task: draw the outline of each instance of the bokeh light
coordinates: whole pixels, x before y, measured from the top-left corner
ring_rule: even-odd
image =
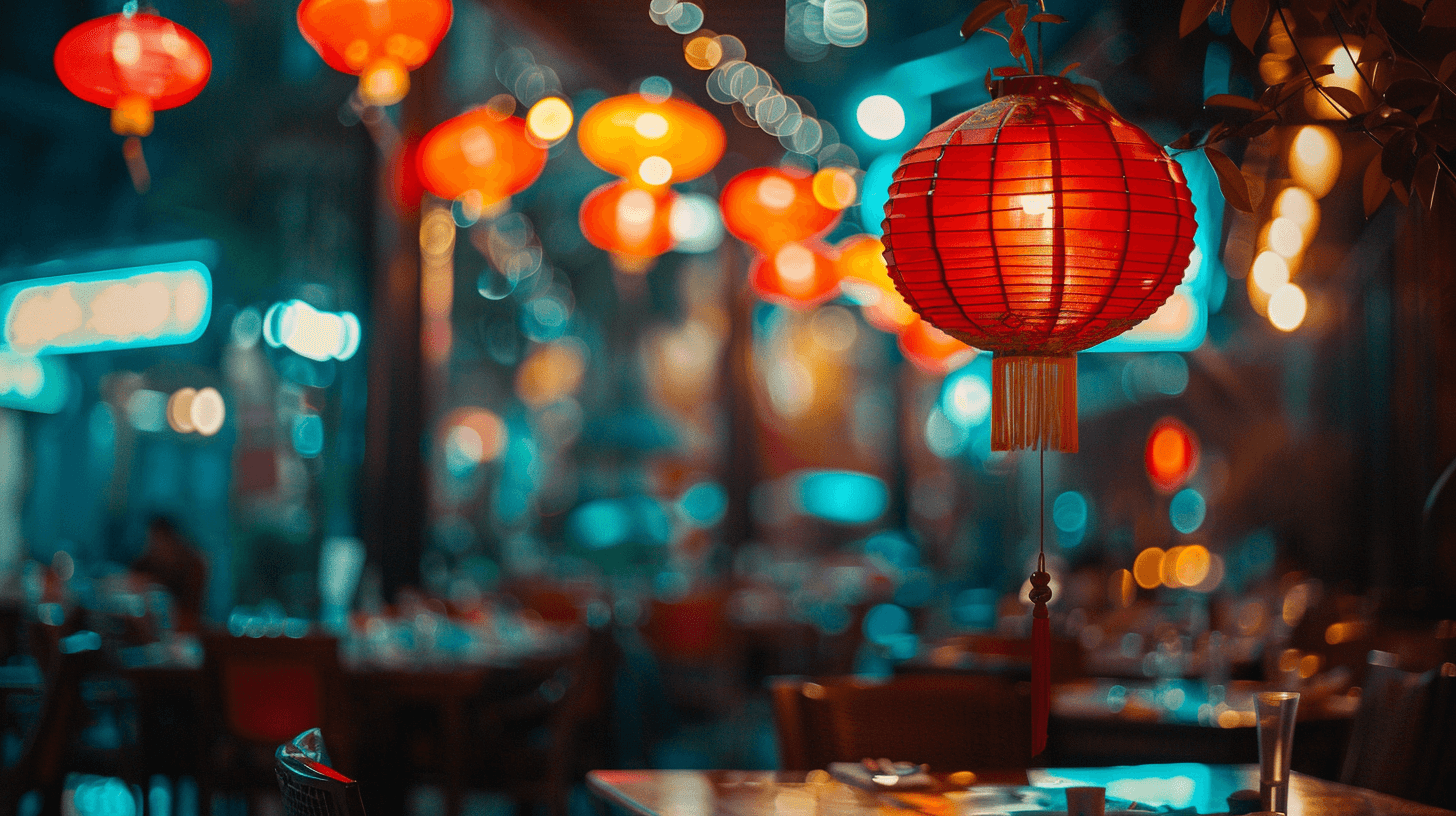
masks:
[[[1300,127],[1290,144],[1288,160],[1290,175],[1296,183],[1305,188],[1316,198],[1322,198],[1330,192],[1339,176],[1342,158],[1342,153],[1339,142],[1328,128],[1314,125]]]
[[[1289,282],[1290,272],[1287,261],[1279,253],[1269,250],[1260,253],[1256,258],[1252,266],[1250,276],[1255,286],[1265,293],[1272,293]]]
[[[1268,305],[1268,314],[1271,324],[1282,331],[1292,332],[1302,324],[1306,316],[1308,305],[1305,294],[1300,287],[1292,283],[1286,283],[1271,294]]]
[[[533,408],[543,408],[574,393],[581,386],[585,371],[587,357],[585,345],[578,340],[568,338],[542,345],[534,350],[520,365],[516,378],[516,392],[523,402]]]
[[[842,210],[854,204],[858,190],[854,176],[842,167],[828,167],[818,171],[813,178],[813,193],[815,198],[822,206],[834,210]]]
[[[872,138],[883,141],[894,139],[902,134],[905,128],[905,116],[904,109],[898,101],[887,95],[880,94],[870,96],[861,101],[856,109],[856,121],[864,132]]]
[[[1170,520],[1174,528],[1183,534],[1191,534],[1202,526],[1206,513],[1206,501],[1200,492],[1192,488],[1185,488],[1174,495],[1170,502],[1169,511]]]
[[[1138,586],[1144,589],[1152,589],[1162,584],[1163,563],[1165,554],[1161,548],[1155,547],[1149,547],[1140,552],[1135,559],[1132,571],[1132,575]]]
[[[538,101],[529,110],[526,117],[527,131],[534,137],[544,143],[553,144],[564,138],[569,132],[574,121],[574,116],[570,105],[561,97],[549,96]]]
[[[199,262],[182,262],[14,282],[0,286],[0,317],[6,342],[15,351],[34,354],[53,354],[190,343],[203,333],[211,312],[212,279],[208,268]]]
[[[1199,445],[1196,437],[1190,429],[1180,421],[1172,417],[1164,417],[1154,424],[1148,436],[1145,452],[1145,465],[1151,481],[1156,489],[1163,493],[1171,493],[1182,485],[1197,469],[1199,462]]]

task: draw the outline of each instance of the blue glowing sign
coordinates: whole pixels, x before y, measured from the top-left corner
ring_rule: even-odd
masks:
[[[13,282],[0,287],[0,320],[5,345],[15,352],[34,355],[59,354],[191,343],[206,329],[211,310],[212,286],[209,268],[199,261],[186,261]]]

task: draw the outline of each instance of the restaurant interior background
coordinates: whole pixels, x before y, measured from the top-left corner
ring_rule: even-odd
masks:
[[[1179,156],[1199,211],[1196,255],[1162,324],[1079,356],[1081,452],[1045,456],[1044,519],[1036,455],[989,450],[990,356],[883,329],[873,286],[849,282],[819,304],[790,303],[748,285],[755,250],[724,232],[717,200],[728,180],[757,166],[837,170],[826,196],[841,215],[821,239],[846,272],[878,233],[890,171],[928,128],[989,99],[983,77],[1007,59],[996,37],[959,37],[968,2],[841,3],[837,43],[808,39],[794,27],[832,5],[806,0],[699,3],[702,29],[736,38],[758,83],[801,109],[798,129],[758,124],[712,69],[731,44],[705,57],[688,3],[457,0],[448,35],[397,106],[361,107],[354,78],[329,68],[299,32],[291,1],[157,0],[155,10],[198,34],[212,54],[212,76],[193,102],[158,114],[138,156],[107,125],[107,111],[73,96],[57,79],[52,52],[69,28],[123,8],[116,0],[4,4],[0,20],[0,283],[184,261],[210,269],[210,319],[190,343],[0,360],[0,589],[25,618],[129,608],[170,645],[192,621],[238,634],[333,632],[354,658],[405,662],[455,654],[566,621],[614,630],[625,659],[616,671],[613,765],[774,767],[764,679],[773,674],[890,673],[957,637],[1024,639],[1040,520],[1054,577],[1053,626],[1091,676],[1259,678],[1346,695],[1374,647],[1402,654],[1417,669],[1451,659],[1456,601],[1456,488],[1441,489],[1456,453],[1456,237],[1449,210],[1389,201],[1366,218],[1361,181],[1378,149],[1316,107],[1250,141],[1241,159],[1260,200],[1252,214],[1225,207],[1214,173],[1198,151]],[[672,250],[646,260],[611,255],[583,238],[582,199],[614,178],[584,157],[576,127],[553,143],[539,180],[491,211],[421,193],[400,152],[442,121],[482,104],[521,115],[545,97],[566,99],[577,123],[600,100],[635,91],[686,98],[722,122],[728,148],[712,172],[676,186]],[[1067,22],[1044,31],[1049,66],[1068,66],[1162,145],[1217,120],[1202,100],[1216,93],[1256,94],[1271,63],[1241,47],[1225,13],[1182,39],[1176,2],[1052,2]],[[205,561],[205,587],[160,594],[127,582],[157,516],[170,519]],[[1411,4],[1381,7],[1411,49],[1437,50],[1451,29],[1417,30]],[[1298,315],[1270,295],[1289,279],[1304,296]],[[289,339],[308,320],[325,320],[337,336]],[[1219,701],[1203,697],[1187,716],[1218,721]],[[1272,284],[1255,272],[1271,252],[1284,271]]]

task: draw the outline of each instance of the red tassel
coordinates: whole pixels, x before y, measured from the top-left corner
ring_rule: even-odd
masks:
[[[1031,576],[1032,589],[1028,596],[1034,603],[1031,649],[1032,653],[1031,680],[1032,756],[1040,754],[1046,747],[1051,694],[1051,642],[1048,612],[1046,603],[1051,597],[1049,586],[1050,574],[1039,570]]]

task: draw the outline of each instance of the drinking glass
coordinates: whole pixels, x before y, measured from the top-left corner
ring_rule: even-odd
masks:
[[[1287,813],[1291,753],[1299,692],[1258,692],[1255,702],[1260,766],[1260,799],[1262,810],[1271,812]]]

